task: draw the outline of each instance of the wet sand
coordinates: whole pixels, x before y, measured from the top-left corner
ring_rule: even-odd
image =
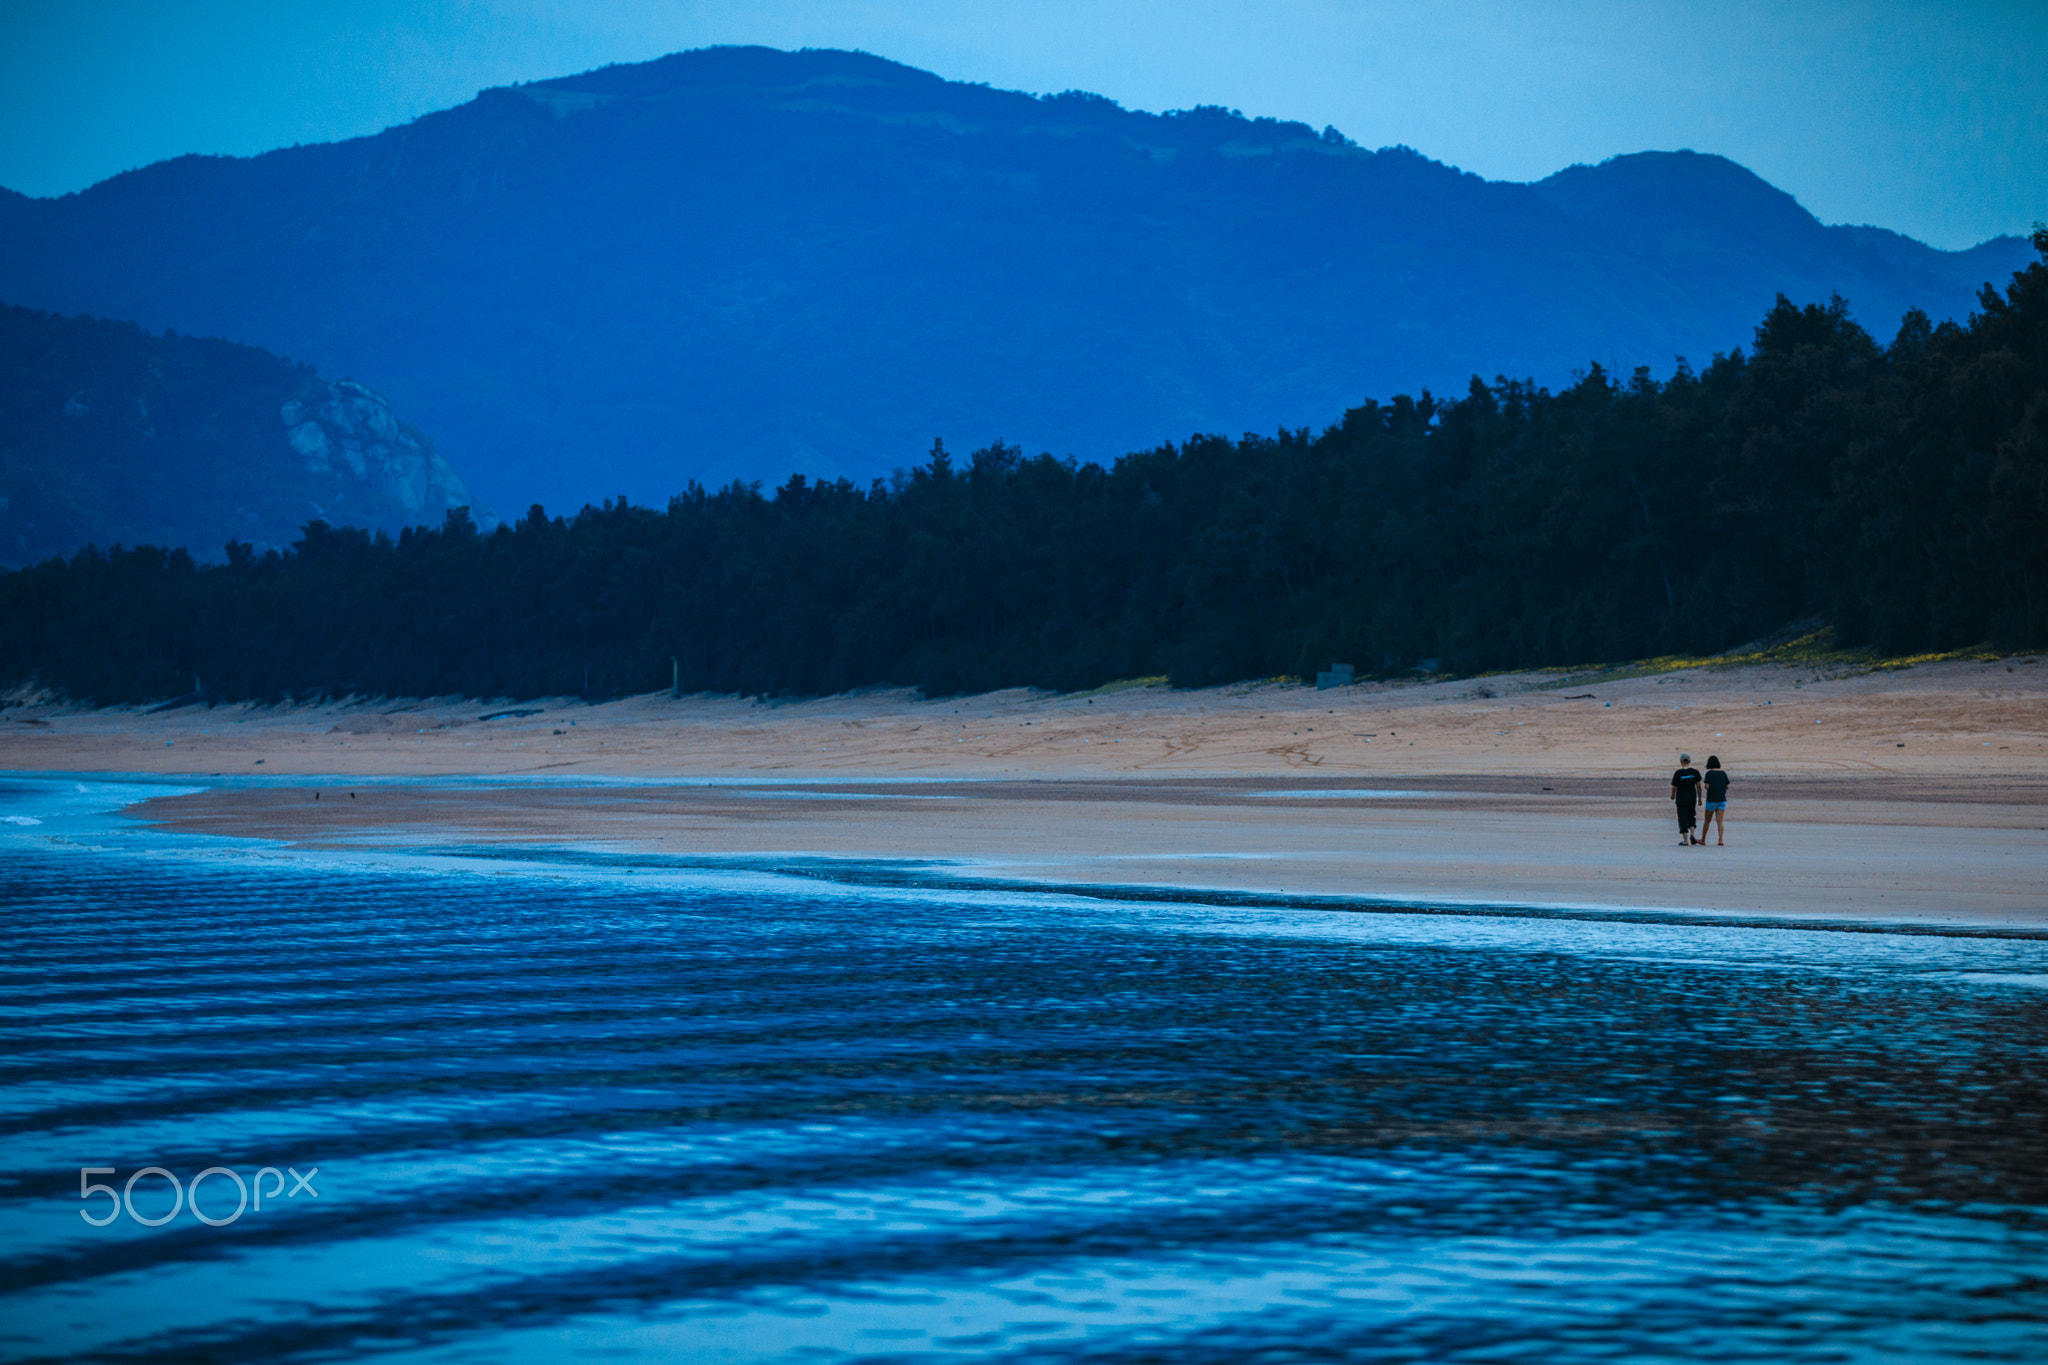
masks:
[[[2022,658],[1839,677],[1779,666],[1697,671],[1584,685],[1536,674],[1451,683],[1316,689],[1276,683],[1179,693],[1153,686],[1071,698],[1019,691],[928,702],[894,691],[788,703],[654,696],[607,703],[426,701],[139,712],[19,706],[0,714],[0,769],[220,777],[214,790],[146,802],[137,812],[169,829],[279,839],[310,847],[540,845],[706,857],[940,860],[949,874],[1063,884],[1109,884],[1453,903],[1599,906],[2003,926],[2048,925],[2048,666]],[[1727,848],[1679,848],[1666,791],[1678,749],[1718,754],[1734,774]]]

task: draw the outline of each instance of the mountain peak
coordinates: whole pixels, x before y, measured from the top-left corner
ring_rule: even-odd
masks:
[[[1533,184],[1537,192],[1570,218],[1597,221],[1613,231],[1664,233],[1681,227],[1688,232],[1802,234],[1820,230],[1821,224],[1791,196],[1727,157],[1684,149],[1619,155],[1594,165],[1575,165]]]
[[[614,64],[581,73],[527,83],[513,88],[575,91],[617,97],[656,97],[687,89],[736,85],[758,88],[791,87],[820,82],[856,80],[878,84],[929,88],[951,84],[937,75],[861,51],[811,48],[789,51],[767,47],[734,45],[689,50],[638,63]]]

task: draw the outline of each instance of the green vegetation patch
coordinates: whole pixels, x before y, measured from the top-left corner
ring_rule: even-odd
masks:
[[[1835,627],[1825,626],[1779,644],[1707,656],[1669,655],[1612,665],[1540,670],[1561,675],[1535,686],[1533,690],[1553,690],[1698,669],[1720,670],[1761,665],[1800,666],[1860,673],[1902,670],[1920,664],[1963,660],[1994,661],[2007,655],[1985,644],[1959,649],[1890,656],[1870,646],[1845,647],[1837,643]]]
[[[1170,675],[1160,675],[1116,680],[1089,690],[1064,694],[1060,700],[1086,699],[1136,689],[1170,686]]]

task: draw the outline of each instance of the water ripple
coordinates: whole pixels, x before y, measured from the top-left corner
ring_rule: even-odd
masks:
[[[53,851],[17,845],[0,870],[0,1238],[0,1354],[9,1359],[560,1359],[583,1352],[664,1359],[1569,1360],[2039,1359],[2048,1354],[2048,993],[2048,943],[1505,915],[1339,914],[1286,905],[1194,904],[689,873],[633,878],[568,858],[550,875]],[[319,1168],[316,1196],[274,1197],[228,1226],[81,1222],[77,1169]],[[134,1196],[144,1217],[170,1208],[154,1176]],[[235,1193],[216,1177],[204,1197],[222,1214]]]

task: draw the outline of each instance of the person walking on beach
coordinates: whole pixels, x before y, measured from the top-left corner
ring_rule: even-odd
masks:
[[[1670,799],[1675,803],[1680,846],[1702,844],[1702,840],[1693,835],[1696,816],[1696,805],[1701,783],[1701,772],[1692,767],[1689,753],[1680,753],[1681,767],[1673,773]]]
[[[1717,756],[1710,755],[1706,762],[1703,785],[1705,797],[1704,815],[1700,829],[1700,836],[1695,842],[1704,845],[1706,833],[1715,829],[1718,821],[1718,833],[1717,846],[1725,846],[1725,818],[1726,796],[1730,778]]]

